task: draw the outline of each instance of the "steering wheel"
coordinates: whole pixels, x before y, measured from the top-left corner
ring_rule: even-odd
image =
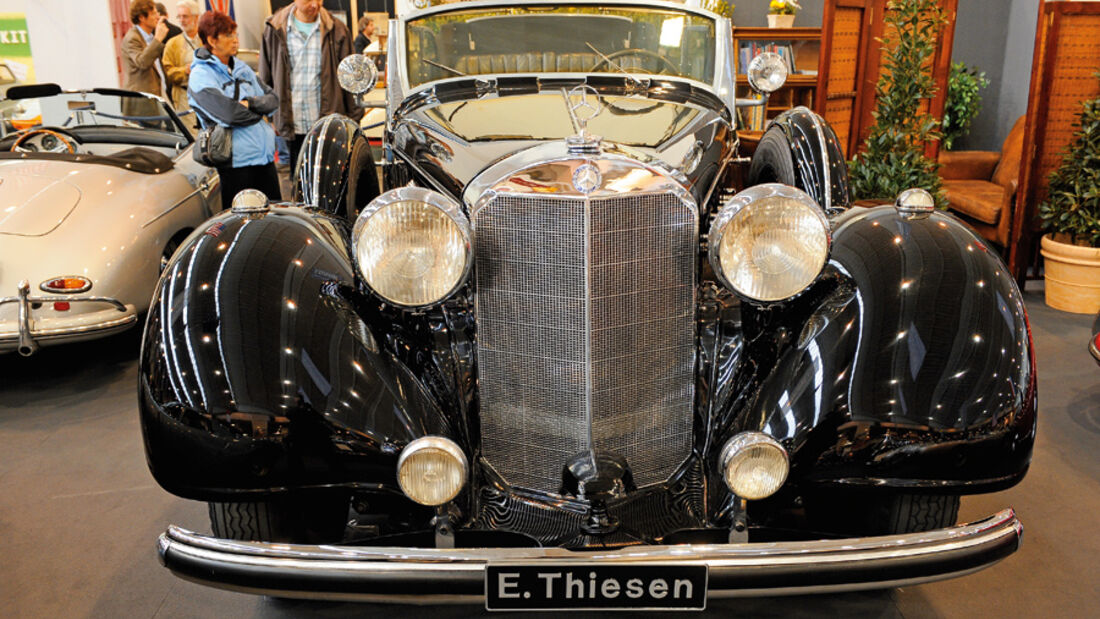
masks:
[[[636,56],[652,58],[658,60],[673,73],[677,73],[678,69],[665,57],[655,52],[646,49],[634,48],[627,48],[607,55],[606,58],[601,58],[589,71],[596,72],[603,66],[609,64],[609,61],[625,56]],[[658,74],[662,70],[658,68]],[[622,67],[625,70],[629,71],[629,69]]]
[[[46,152],[62,152],[67,149],[70,154],[75,154],[79,140],[75,136],[61,128],[53,128],[49,129],[40,127],[27,130],[20,135],[12,145],[10,151],[15,152],[38,152],[22,145],[31,137],[41,135],[41,142]]]

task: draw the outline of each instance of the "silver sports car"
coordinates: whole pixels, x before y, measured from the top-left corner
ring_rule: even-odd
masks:
[[[179,243],[220,207],[220,187],[216,172],[195,162],[191,155],[192,137],[174,111],[158,97],[114,89],[64,91],[54,83],[12,87],[5,98],[0,141],[0,351],[32,355],[39,346],[101,337],[133,326],[147,307],[160,271]]]

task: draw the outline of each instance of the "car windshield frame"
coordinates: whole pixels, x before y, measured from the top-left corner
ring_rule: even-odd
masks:
[[[158,134],[151,142],[158,144],[168,141],[182,141],[184,145],[191,143],[193,138],[176,113],[162,98],[144,93],[110,88],[79,90],[62,90],[54,84],[36,84],[27,86],[13,86],[4,100],[7,104],[0,112],[0,136],[5,137],[23,130],[56,127],[80,134],[83,140],[95,142],[93,129],[138,130]],[[28,124],[37,119],[37,124]]]
[[[398,60],[399,72],[391,78],[390,86],[412,93],[442,82],[465,79],[484,79],[490,76],[521,73],[562,76],[594,73],[591,69],[599,68],[598,74],[622,76],[627,73],[638,78],[682,79],[704,84],[719,92],[724,92],[723,82],[730,80],[726,46],[732,45],[728,19],[698,8],[665,1],[627,2],[576,0],[564,4],[540,0],[531,0],[519,4],[485,1],[441,5],[409,14],[401,20],[391,43],[391,57]],[[571,70],[536,68],[528,70],[485,68],[476,72],[458,71],[453,67],[442,68],[425,60],[449,59],[470,66],[472,55],[478,55],[477,43],[469,25],[494,18],[498,20],[526,16],[592,17],[614,29],[616,19],[636,26],[619,45],[585,40],[573,32],[568,43],[561,43],[562,53],[598,59],[603,67],[575,66]],[[443,26],[448,28],[450,50],[441,54],[438,49],[425,58],[422,41],[425,32],[442,31]],[[704,70],[683,70],[687,56],[690,29],[691,45],[705,50],[703,57]],[[680,28],[649,27],[648,38],[638,35],[640,22],[678,19]],[[522,47],[538,44],[525,42],[517,36],[516,48],[504,50],[503,55],[533,55],[537,50]],[[658,46],[657,52],[681,66],[671,68],[650,49],[635,42],[643,39]],[[504,44],[494,39],[484,55],[501,52]],[[472,50],[457,51],[454,42],[463,36]],[[666,72],[645,72],[645,63],[658,65]],[[644,49],[640,54],[623,54],[624,49]],[[420,71],[419,64],[429,65],[432,72]],[[631,21],[631,16],[648,16],[646,20]],[[612,65],[628,65],[629,72]],[[612,55],[612,64],[603,60]]]

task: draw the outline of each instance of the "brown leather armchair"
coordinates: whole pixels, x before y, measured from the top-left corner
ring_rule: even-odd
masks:
[[[1021,116],[1016,122],[1003,144],[1001,152],[979,151],[941,151],[939,155],[940,173],[949,209],[969,224],[986,239],[997,244],[1008,251],[1021,162],[1024,134],[1025,117]]]

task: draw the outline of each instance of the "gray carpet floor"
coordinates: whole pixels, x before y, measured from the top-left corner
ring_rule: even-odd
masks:
[[[485,612],[472,606],[415,607],[287,601],[215,590],[177,579],[158,564],[153,541],[171,523],[208,531],[206,505],[174,497],[158,487],[146,468],[136,410],[137,330],[104,341],[44,349],[32,358],[0,356],[0,617],[345,617],[382,613],[397,616],[464,617]],[[1100,617],[1100,532],[1095,528],[1100,505],[1100,370],[1085,350],[1092,317],[1059,312],[1044,306],[1041,291],[1026,293],[1039,366],[1040,410],[1038,441],[1030,473],[1021,484],[1004,492],[963,498],[959,520],[974,520],[1008,506],[1015,507],[1025,525],[1024,545],[1018,553],[985,571],[959,579],[886,591],[763,599],[710,601],[707,615],[754,616],[986,617]]]

